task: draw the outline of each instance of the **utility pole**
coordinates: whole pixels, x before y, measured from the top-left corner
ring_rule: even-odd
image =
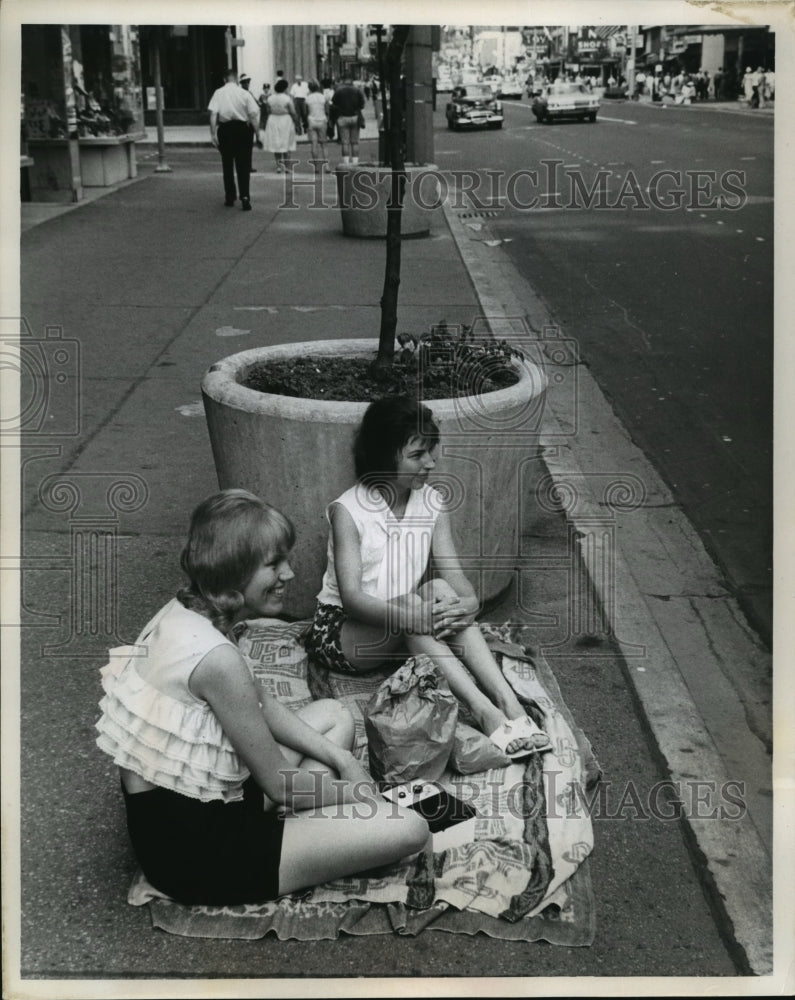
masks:
[[[433,163],[434,155],[433,135],[432,48],[432,27],[428,25],[412,25],[405,51],[406,103],[407,162],[422,164]]]
[[[636,43],[636,26],[627,26],[626,74],[627,90],[627,96],[631,97],[635,91],[635,65]]]
[[[163,108],[163,94],[161,72],[161,33],[163,29],[158,26],[153,29],[154,53],[154,75],[156,106],[156,119],[158,154],[158,163],[155,169],[154,173],[167,173],[172,171],[165,160],[165,150]]]

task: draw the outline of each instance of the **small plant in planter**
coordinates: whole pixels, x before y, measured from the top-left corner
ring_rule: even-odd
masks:
[[[457,398],[491,392],[516,384],[518,376],[512,359],[523,359],[523,355],[505,341],[499,341],[488,335],[476,335],[470,326],[450,326],[444,320],[420,336],[403,332],[397,336],[398,349],[394,354],[390,366],[374,369],[372,361],[367,359],[302,357],[254,364],[241,384],[257,391],[300,398],[363,402],[368,402],[389,395],[408,395],[425,400]]]

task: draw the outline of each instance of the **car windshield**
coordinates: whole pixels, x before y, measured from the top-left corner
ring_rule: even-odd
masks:
[[[556,95],[562,95],[577,94],[585,92],[584,85],[572,82],[557,81],[550,86],[548,93]]]
[[[487,85],[471,85],[460,88],[460,97],[470,99],[491,99],[493,95],[491,88]]]

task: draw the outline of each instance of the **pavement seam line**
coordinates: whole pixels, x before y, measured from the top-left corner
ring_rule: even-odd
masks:
[[[600,587],[601,577],[590,554],[579,550],[589,579],[603,609],[622,608],[621,639],[618,634],[614,617],[609,624],[622,653],[626,672],[658,748],[674,780],[711,779],[720,785],[729,778],[721,755],[693,699],[669,645],[621,551],[617,541],[615,558],[616,602],[605,601]],[[687,815],[683,817],[703,855],[717,891],[713,895],[754,973],[769,974],[773,968],[772,933],[772,873],[769,853],[748,811],[742,819],[728,825]],[[509,260],[482,261],[482,242],[469,239],[448,198],[443,205],[446,220],[479,299],[484,317],[528,315],[519,302],[515,289],[525,287],[542,314],[532,316],[532,329],[554,324],[538,296]],[[542,463],[555,482],[580,469],[571,447],[559,443],[565,439],[556,416],[548,406],[545,410],[547,421],[542,438]],[[641,672],[629,666],[639,644],[645,646],[647,669]],[[586,502],[577,507],[582,511],[599,511],[599,504],[588,494]],[[566,513],[576,527],[583,514]]]

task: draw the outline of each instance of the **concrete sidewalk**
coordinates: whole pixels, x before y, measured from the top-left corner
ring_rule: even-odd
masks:
[[[192,507],[217,487],[198,389],[203,371],[222,356],[262,344],[377,335],[384,262],[384,243],[345,239],[336,208],[286,209],[284,177],[262,172],[252,176],[252,213],[224,209],[220,165],[214,150],[173,148],[171,174],[154,174],[144,161],[138,181],[24,232],[22,243],[22,311],[35,338],[56,326],[74,366],[69,392],[53,399],[53,420],[75,425],[72,436],[49,435],[47,423],[28,449],[24,473],[24,535],[22,707],[22,975],[29,978],[134,977],[675,975],[730,976],[749,969],[728,923],[708,902],[709,876],[687,849],[679,821],[625,813],[595,824],[596,848],[591,863],[599,924],[592,948],[576,950],[455,936],[383,937],[312,942],[181,940],[151,930],[148,913],[125,904],[132,865],[115,768],[93,745],[101,667],[108,647],[133,639],[144,622],[180,585],[178,558]],[[528,639],[554,650],[553,666],[572,713],[596,746],[616,804],[629,787],[645,802],[668,776],[645,721],[639,716],[621,652],[610,634],[580,635],[570,632],[572,535],[563,514],[526,505],[519,587],[490,612],[493,620],[524,623]],[[398,329],[419,331],[438,321],[471,322],[481,311],[483,275],[466,266],[441,212],[428,239],[404,241]],[[94,531],[109,563],[103,580],[85,581],[69,553]],[[104,634],[100,611],[90,601],[79,610],[86,583],[108,585],[111,635]],[[298,170],[304,179],[311,177],[303,150]]]

